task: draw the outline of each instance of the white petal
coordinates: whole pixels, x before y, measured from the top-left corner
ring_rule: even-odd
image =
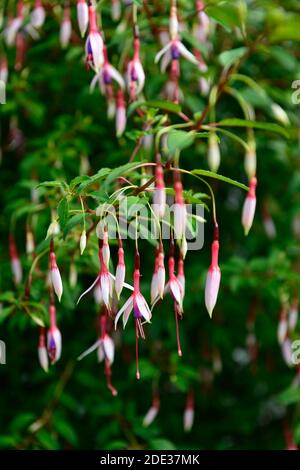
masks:
[[[94,90],[96,86],[97,82],[99,82],[100,78],[101,72],[100,72],[96,74],[95,75],[92,80],[90,84],[90,92],[92,93]]]
[[[89,39],[92,52],[93,60],[96,72],[99,72],[100,69],[103,64],[104,59],[103,54],[103,41],[101,35],[97,32],[93,32],[89,34]]]
[[[140,62],[136,62],[135,65],[135,67],[137,75],[137,86],[136,93],[139,94],[142,90],[144,86],[145,80],[145,74],[141,63]]]
[[[164,293],[165,283],[165,269],[163,268],[158,268],[157,277],[158,293],[162,299]]]
[[[151,318],[151,312],[145,299],[142,295],[143,294],[137,294],[136,297],[136,301],[138,309],[141,314],[146,321],[149,322]]]
[[[94,351],[98,348],[101,341],[99,338],[95,343],[80,355],[78,356],[77,360],[79,361],[81,360],[88,355]]]
[[[57,267],[53,269],[51,269],[51,278],[53,287],[56,294],[60,302],[63,291],[63,288],[61,276],[58,268]]]
[[[118,321],[121,316],[126,309],[130,307],[128,306],[132,307],[129,309],[132,310],[133,306],[133,299],[132,294],[122,307],[117,314],[115,318],[115,329]]]
[[[105,335],[105,336],[102,340],[103,349],[106,357],[108,360],[110,364],[112,364],[114,360],[114,356],[115,348],[113,340],[107,335]]]
[[[39,347],[38,350],[38,354],[39,362],[41,366],[45,372],[48,372],[48,356],[46,347]]]
[[[37,7],[32,11],[31,18],[31,23],[33,27],[37,28],[41,28],[45,20],[45,12],[44,8],[40,6],[41,7]]]
[[[104,304],[108,307],[109,307],[109,300],[111,288],[111,285],[109,276],[106,274],[100,276],[100,282],[103,299]]]
[[[115,290],[118,297],[119,298],[121,293],[123,289],[124,282],[125,276],[125,265],[123,264],[118,264],[116,271],[115,284]]]
[[[77,304],[78,304],[84,295],[85,295],[93,289],[99,280],[100,276],[101,275],[98,275],[95,280],[92,284],[87,290],[82,293],[77,302]]]
[[[159,297],[158,288],[158,279],[157,272],[154,272],[153,277],[152,275],[151,288],[151,303],[153,303],[157,297],[158,295]]]
[[[187,408],[184,413],[184,431],[187,432],[191,431],[193,425],[194,419],[194,410],[191,408]]]
[[[143,425],[144,427],[148,427],[154,420],[156,417],[158,413],[158,408],[153,406],[148,410],[148,411],[145,416],[143,420]]]
[[[97,356],[98,362],[102,362],[105,358],[104,350],[103,349],[103,345],[101,341],[100,340],[99,348],[98,346],[97,352]]]
[[[255,213],[256,205],[256,199],[247,196],[244,203],[242,214],[242,224],[244,228],[245,232],[245,235],[247,235],[253,223]]]
[[[78,2],[77,5],[77,17],[79,29],[82,37],[85,35],[88,26],[89,20],[88,6],[86,2]]]
[[[121,89],[125,90],[125,83],[123,78],[119,72],[111,65],[109,65],[109,72],[112,78],[117,82]]]
[[[62,48],[66,48],[68,45],[70,40],[72,29],[71,22],[68,20],[64,20],[62,23],[60,31],[60,41]]]
[[[155,63],[158,63],[161,58],[171,47],[172,43],[170,42],[165,46],[156,54],[155,59]]]
[[[217,267],[213,267],[215,268],[210,268],[207,274],[205,289],[205,304],[210,317],[212,316],[212,313],[216,303],[218,294],[221,276],[221,273],[219,268]]]
[[[162,57],[160,68],[161,72],[163,72],[164,73],[169,65],[172,59],[172,57],[170,51],[166,51],[168,52]]]
[[[182,296],[181,287],[179,283],[175,277],[169,282],[170,291],[173,297],[180,306],[181,306],[182,300]]]
[[[22,268],[21,263],[19,258],[13,258],[11,262],[11,265],[15,283],[18,284],[22,281]]]
[[[187,60],[196,65],[198,64],[198,61],[196,57],[179,41],[178,40],[177,45],[178,49],[181,55]]]

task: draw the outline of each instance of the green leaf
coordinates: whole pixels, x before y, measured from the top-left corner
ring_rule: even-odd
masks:
[[[300,15],[293,15],[293,17],[287,18],[280,23],[277,27],[275,27],[270,36],[270,42],[280,42],[285,40],[289,40],[300,41],[300,30],[299,26],[300,22]]]
[[[218,58],[219,61],[222,66],[228,68],[236,62],[246,53],[247,49],[246,47],[240,47],[238,48],[229,50],[221,53]]]
[[[69,423],[66,422],[56,416],[54,421],[55,425],[55,428],[60,435],[69,443],[73,446],[77,446],[78,442],[78,439],[76,433]]]
[[[108,188],[110,184],[116,180],[117,178],[131,170],[136,167],[137,167],[138,164],[135,162],[132,162],[125,164],[118,167],[112,170],[106,179],[104,183],[105,188]]]
[[[177,150],[180,151],[183,149],[188,147],[193,144],[195,136],[195,133],[192,133],[179,130],[171,130],[168,134],[167,142],[167,146],[170,153],[171,154],[173,155]]]
[[[70,185],[69,185],[71,190],[73,190],[76,186],[85,181],[89,181],[90,179],[90,177],[86,175],[80,175],[82,176],[78,176],[71,180]]]
[[[96,174],[91,177],[89,177],[79,185],[76,191],[76,194],[79,194],[86,190],[89,186],[95,183],[97,183],[104,179],[111,171],[111,169],[109,168],[101,168]]]
[[[59,187],[63,189],[66,189],[66,183],[62,181],[44,181],[46,182],[42,182],[37,185],[36,188],[45,187]]]
[[[208,6],[205,10],[209,17],[213,18],[217,22],[223,26],[226,30],[230,31],[235,27],[240,25],[240,18],[238,10],[235,5],[229,2],[222,2],[222,4],[215,6]]]
[[[16,306],[12,305],[7,307],[1,308],[0,313],[0,323],[1,323],[14,311],[15,307]]]
[[[32,312],[28,312],[28,314],[34,323],[41,327],[45,327],[45,323],[43,319],[39,316],[38,315],[38,314]]]
[[[66,197],[64,197],[60,202],[57,209],[59,221],[60,226],[63,231],[67,222],[69,209],[69,205],[68,201]]]
[[[205,170],[200,169],[196,169],[191,171],[192,174],[200,176],[204,176],[214,178],[230,184],[245,190],[248,191],[249,189],[247,186],[230,178],[220,175],[220,174]]]
[[[300,402],[300,388],[298,387],[292,386],[282,392],[278,397],[280,401],[281,402],[286,405],[293,404],[299,402]]]
[[[45,429],[41,429],[36,435],[37,438],[40,443],[44,449],[51,450],[59,450],[60,447],[58,442],[56,438],[55,439],[51,433]]]
[[[290,137],[288,131],[284,128],[276,123],[264,122],[260,122],[254,121],[235,118],[228,118],[220,121],[217,125],[220,126],[239,127],[254,128],[268,131],[276,133],[288,138]]]
[[[242,145],[245,149],[246,150],[248,150],[249,147],[246,141],[245,141],[241,138],[235,134],[231,132],[226,129],[218,128],[214,128],[215,131],[223,134]]]
[[[128,116],[132,115],[132,114],[137,108],[144,107],[158,109],[168,112],[175,113],[177,114],[181,112],[182,107],[178,104],[173,103],[168,101],[158,100],[152,100],[148,101],[137,101],[133,103],[132,102],[128,108],[128,113],[127,111]]]

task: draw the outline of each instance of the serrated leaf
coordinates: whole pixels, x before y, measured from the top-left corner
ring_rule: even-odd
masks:
[[[210,177],[228,183],[232,185],[248,191],[249,189],[247,186],[237,181],[232,179],[210,171],[200,169],[196,169],[191,171],[192,174],[202,176]]]

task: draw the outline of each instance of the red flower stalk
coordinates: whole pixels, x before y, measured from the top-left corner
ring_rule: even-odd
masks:
[[[11,265],[14,281],[16,285],[20,284],[22,280],[22,268],[19,256],[17,250],[13,235],[11,233],[9,236],[9,250]]]

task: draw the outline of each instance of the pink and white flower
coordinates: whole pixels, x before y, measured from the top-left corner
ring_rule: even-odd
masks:
[[[94,6],[90,4],[89,9],[89,34],[85,45],[86,59],[87,66],[90,67],[97,72],[98,74],[104,62],[103,47],[104,46],[102,37],[98,29],[97,22],[96,11]]]
[[[21,263],[13,236],[11,234],[9,237],[9,250],[11,265],[14,281],[16,285],[20,284],[22,280],[22,267]]]
[[[155,187],[153,197],[153,210],[156,216],[156,217],[160,219],[164,217],[165,212],[166,208],[166,192],[165,188],[163,168],[160,162],[156,164],[155,171]]]
[[[123,134],[126,127],[126,108],[124,96],[122,89],[119,89],[117,93],[117,98],[116,119],[116,133],[117,137],[121,137],[122,133]]]
[[[78,25],[80,32],[82,38],[85,34],[87,30],[89,22],[89,11],[88,6],[86,2],[86,0],[78,0],[77,3],[77,17]]]
[[[119,299],[124,286],[125,276],[126,271],[124,259],[124,251],[122,247],[122,243],[120,238],[119,242],[118,257],[118,262],[116,270],[115,283],[115,289],[118,299]]]
[[[218,293],[220,284],[221,274],[220,267],[219,269],[218,262],[219,244],[218,240],[214,240],[212,244],[211,252],[212,256],[211,264],[208,271],[206,279],[205,292],[205,304],[210,317],[212,317],[212,313],[217,301]]]
[[[52,364],[53,364],[59,360],[61,356],[62,346],[62,341],[61,334],[56,324],[56,310],[54,305],[50,305],[49,314],[50,312],[50,327],[47,334],[47,348],[49,357]]]
[[[147,412],[143,420],[143,426],[146,427],[150,426],[155,419],[159,411],[160,407],[160,400],[158,395],[156,393],[153,398],[153,401],[151,406]]]
[[[54,244],[53,240],[51,240],[50,245],[50,267],[51,279],[54,291],[60,302],[63,291],[63,286],[61,277],[60,272],[58,268],[56,260],[56,256],[54,252]]]
[[[131,101],[135,101],[137,97],[143,89],[145,81],[145,75],[140,59],[140,41],[138,37],[134,37],[134,52],[133,59],[128,63],[127,70],[127,84],[130,96]]]
[[[100,89],[103,94],[108,94],[107,88],[111,86],[113,79],[123,91],[125,88],[125,83],[123,78],[116,68],[111,65],[108,59],[107,50],[105,45],[103,45],[103,53],[104,61],[103,65],[99,71],[95,76],[92,81],[90,86],[90,90],[93,91],[97,83],[99,83]]]
[[[194,406],[194,395],[192,391],[190,391],[187,396],[186,408],[185,409],[183,419],[183,423],[184,431],[186,432],[190,432],[193,426],[194,420],[194,413],[195,415]]]
[[[208,161],[209,169],[214,172],[217,172],[219,168],[220,164],[220,149],[218,141],[218,137],[216,136],[215,132],[210,132],[209,136],[208,145]]]
[[[180,252],[180,255],[178,261],[178,269],[177,280],[179,281],[181,288],[182,295],[182,299],[184,299],[185,291],[185,282],[184,265],[184,261],[183,257]]]
[[[162,244],[158,250],[157,250],[155,258],[155,266],[151,284],[151,303],[157,302],[158,299],[163,297],[165,289],[165,275],[164,256]]]
[[[256,177],[252,177],[250,181],[250,188],[245,200],[242,213],[242,224],[244,228],[245,234],[247,236],[253,223],[255,213],[256,205],[256,191],[257,181]]]
[[[177,180],[174,184],[175,197],[174,212],[174,225],[175,239],[182,240],[185,234],[186,226],[186,217],[187,219],[186,207],[184,201],[183,193],[183,189],[181,181]]]
[[[35,0],[35,3],[34,8],[31,14],[31,25],[35,28],[40,29],[43,25],[45,20],[46,14],[42,4],[42,0]]]
[[[39,335],[38,352],[38,357],[40,365],[45,372],[48,372],[48,366],[49,368],[48,361],[48,355],[47,351],[46,342],[45,328],[41,326]]]
[[[70,17],[70,11],[68,7],[67,6],[64,10],[64,15],[60,30],[60,41],[62,48],[66,48],[69,44],[72,32],[72,27]]]

